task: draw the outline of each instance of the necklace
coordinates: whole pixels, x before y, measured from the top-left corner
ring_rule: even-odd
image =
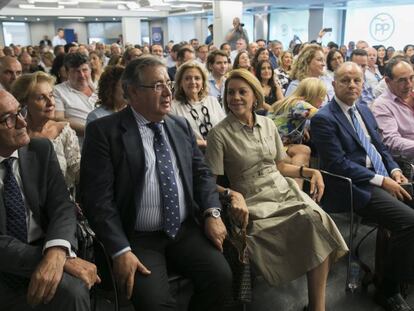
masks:
[[[209,131],[213,126],[211,122],[210,121],[210,117],[208,108],[203,104],[203,100],[201,103],[202,107],[201,108],[201,112],[203,115],[203,120],[201,120],[199,115],[196,109],[194,109],[192,105],[186,100],[185,99],[185,104],[188,109],[190,114],[196,123],[197,124],[199,124],[199,131],[204,140],[206,138]]]

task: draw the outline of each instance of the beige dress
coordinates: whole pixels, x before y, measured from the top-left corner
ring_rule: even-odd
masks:
[[[253,130],[244,125],[230,113],[226,118],[210,131],[208,138],[206,157],[207,162],[215,175],[227,175],[232,189],[241,193],[245,197],[249,212],[248,238],[247,242],[250,259],[263,277],[273,286],[277,286],[295,279],[322,263],[329,256],[334,261],[346,254],[348,249],[346,244],[332,219],[309,197],[301,191],[293,179],[283,177],[278,170],[275,162],[283,159],[286,155],[283,149],[283,145],[273,122],[268,118],[256,115]]]

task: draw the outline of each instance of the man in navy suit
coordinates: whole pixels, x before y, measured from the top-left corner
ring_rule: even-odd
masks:
[[[362,69],[356,63],[346,62],[336,71],[333,84],[335,92],[335,98],[325,106],[311,119],[311,136],[320,156],[322,168],[333,173],[349,177],[353,182],[354,199],[356,212],[364,217],[368,217],[391,231],[391,237],[390,244],[385,256],[384,278],[376,295],[376,301],[387,310],[412,310],[400,295],[399,286],[401,281],[414,281],[414,210],[402,202],[403,199],[411,199],[410,195],[401,187],[401,183],[407,181],[398,166],[381,140],[376,122],[368,107],[356,103],[361,94],[364,79]]]
[[[175,302],[169,291],[167,267],[191,279],[194,286],[194,294],[190,302],[189,310],[219,310],[225,293],[231,288],[231,271],[221,252],[226,230],[220,216],[220,205],[214,179],[197,145],[195,137],[189,124],[185,119],[167,115],[171,108],[171,84],[163,60],[150,56],[137,59],[128,64],[122,78],[123,89],[129,103],[128,107],[117,113],[90,123],[86,130],[81,167],[81,199],[88,218],[97,235],[113,258],[114,271],[121,288],[132,302],[136,310],[174,310]],[[203,216],[202,227],[197,224],[197,216]]]

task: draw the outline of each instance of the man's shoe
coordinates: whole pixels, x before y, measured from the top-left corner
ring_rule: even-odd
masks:
[[[387,311],[414,311],[407,303],[399,293],[394,295],[390,297],[386,297],[378,293],[376,293],[375,298],[374,297],[376,303],[380,305]]]

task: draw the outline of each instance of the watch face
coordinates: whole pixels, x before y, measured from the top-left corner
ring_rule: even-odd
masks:
[[[220,216],[220,211],[216,209],[217,210],[213,210],[211,213],[211,215],[215,218],[219,218]]]

